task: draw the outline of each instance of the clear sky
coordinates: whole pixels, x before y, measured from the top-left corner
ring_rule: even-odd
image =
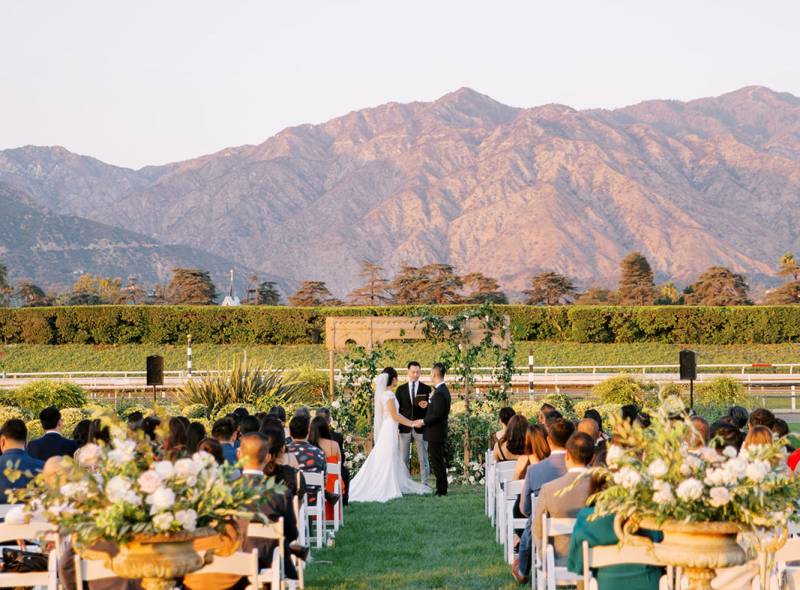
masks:
[[[116,164],[137,167],[189,158],[236,145],[261,142],[287,125],[320,122],[356,109],[391,101],[431,100],[462,86],[469,86],[507,104],[526,107],[556,101],[578,108],[622,106],[651,98],[687,99],[720,94],[754,83],[800,96],[800,1],[672,0],[534,0],[520,1],[422,0],[371,1],[233,0],[221,1],[177,0],[5,0],[0,11],[0,149],[28,144],[57,145]]]

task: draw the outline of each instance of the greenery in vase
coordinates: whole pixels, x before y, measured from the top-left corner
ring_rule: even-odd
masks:
[[[696,433],[679,397],[671,397],[664,400],[651,414],[651,425],[646,429],[615,417],[614,424],[614,443],[608,447],[607,467],[594,468],[594,475],[604,476],[610,485],[592,497],[596,504],[595,518],[613,513],[634,521],[650,518],[660,524],[668,520],[691,522],[724,522],[737,524],[744,529],[783,528],[790,519],[795,520],[800,496],[800,479],[791,472],[786,463],[785,440],[778,440],[766,445],[749,446],[738,452],[732,447],[726,447],[720,452],[709,446],[691,450],[685,441]]]
[[[159,459],[149,440],[142,432],[130,432],[122,422],[104,416],[110,428],[111,440],[109,445],[89,444],[81,448],[74,459],[65,457],[60,471],[54,475],[40,474],[25,488],[9,493],[10,503],[24,503],[28,512],[41,515],[59,528],[62,534],[73,535],[77,546],[86,547],[104,539],[118,545],[129,542],[137,535],[166,535],[191,532],[206,527],[221,532],[242,517],[254,517],[245,510],[256,500],[263,501],[264,496],[281,491],[270,479],[262,486],[238,477],[236,465],[218,465],[210,454],[202,452],[174,461]],[[12,480],[22,474],[6,469],[7,476]]]

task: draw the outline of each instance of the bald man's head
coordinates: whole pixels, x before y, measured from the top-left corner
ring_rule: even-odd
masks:
[[[577,428],[577,432],[581,432],[586,434],[591,437],[594,442],[600,437],[600,429],[595,419],[589,418],[584,418],[578,422]]]
[[[238,450],[238,457],[243,463],[243,469],[249,469],[262,470],[266,464],[269,447],[268,442],[265,436],[259,432],[252,432],[245,435],[240,438],[240,446]]]

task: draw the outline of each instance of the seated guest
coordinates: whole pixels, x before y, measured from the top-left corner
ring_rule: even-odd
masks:
[[[309,442],[322,450],[325,454],[327,463],[341,465],[342,459],[340,448],[338,444],[333,440],[327,423],[323,417],[317,416],[312,420],[310,429]],[[332,474],[326,476],[325,496],[326,498],[326,519],[330,520],[334,520],[334,510],[339,499],[339,494],[335,493],[335,487],[339,476]]]
[[[700,416],[694,416],[690,419],[694,429],[687,432],[686,442],[690,450],[695,450],[705,446],[708,444],[710,432],[710,427],[707,421]]]
[[[747,425],[749,421],[749,413],[746,408],[739,406],[731,406],[728,410],[727,414],[733,421],[735,426],[741,430],[743,430]]]
[[[750,415],[749,422],[749,428],[753,428],[755,426],[763,426],[771,430],[774,428],[775,420],[774,414],[769,410],[762,408],[754,410]]]
[[[206,438],[206,431],[205,426],[201,423],[193,420],[190,424],[187,430],[187,452],[191,455],[197,452],[199,443]]]
[[[542,485],[537,501],[533,519],[533,541],[539,551],[543,552],[542,541],[542,519],[544,515],[554,518],[574,518],[585,505],[591,490],[591,478],[587,473],[589,464],[594,456],[595,441],[586,433],[577,432],[571,436],[566,445],[565,462],[567,472],[559,478]],[[569,538],[566,534],[552,537],[556,566],[565,565],[569,547]]]
[[[228,417],[224,417],[215,421],[212,427],[211,436],[221,444],[223,450],[223,454],[227,462],[232,464],[237,462],[236,449],[234,443],[236,432],[236,426],[232,418]]]
[[[284,432],[285,442],[284,444],[288,445],[291,440],[287,433],[282,422],[273,416],[269,415],[261,422],[260,432],[266,434],[268,430],[278,428]],[[287,451],[284,445],[284,450],[278,460],[279,464],[291,466],[295,468],[299,468],[299,464],[295,456]]]
[[[31,478],[28,474],[35,475],[42,471],[44,461],[31,457],[25,450],[27,439],[27,427],[21,419],[8,419],[0,429],[0,478],[0,503],[7,503],[6,492],[13,489],[18,489],[26,487]],[[19,472],[19,476],[13,481],[5,474],[6,469],[11,469]]]
[[[499,410],[499,422],[501,427],[497,432],[493,433],[490,439],[490,446],[493,448],[497,443],[505,434],[509,421],[516,413],[514,409],[510,407],[504,407]]]
[[[140,430],[144,416],[141,411],[134,411],[127,415],[127,422],[128,428],[132,431]]]
[[[733,447],[738,452],[742,444],[743,438],[742,432],[734,425],[724,422],[718,421],[711,425],[710,438],[710,446],[721,452],[728,446]]]
[[[595,447],[594,456],[592,461],[592,465],[596,464],[597,459],[605,450],[606,446],[606,442],[602,435],[598,422],[592,418],[584,418],[578,422],[576,429],[577,432],[581,432],[591,437],[595,442]]]
[[[185,423],[178,417],[171,417],[168,423],[168,427],[169,431],[163,445],[164,457],[173,461],[185,456],[188,452],[187,448],[188,442],[188,435]]]
[[[772,444],[774,440],[772,431],[764,426],[751,426],[743,443],[741,448],[747,448],[751,446],[768,445]]]
[[[141,429],[150,441],[152,446],[157,447],[160,443],[158,429],[162,421],[156,416],[148,416],[141,421]]]
[[[544,425],[546,421],[547,416],[552,413],[558,410],[551,404],[547,403],[543,403],[540,407],[538,415],[538,423]]]
[[[634,404],[626,404],[621,407],[620,410],[622,417],[622,419],[632,424],[636,421],[637,417],[639,414],[639,407]]]
[[[525,439],[527,431],[528,422],[524,416],[516,414],[509,421],[506,431],[503,436],[495,445],[493,450],[495,462],[514,461],[525,454]]]
[[[292,440],[287,446],[287,451],[295,456],[299,464],[299,469],[306,473],[320,473],[324,475],[327,471],[327,462],[324,452],[319,448],[308,442],[310,423],[308,416],[296,413],[290,422],[289,427]],[[307,486],[308,498],[308,505],[315,505],[318,486]]]
[[[209,438],[204,438],[198,445],[197,452],[202,451],[208,453],[216,460],[217,464],[222,465],[226,460],[222,446],[217,439]]]
[[[601,435],[603,434],[603,424],[602,417],[598,410],[594,408],[590,408],[584,412],[583,418],[585,419],[587,418],[592,419],[596,422]]]
[[[276,418],[280,421],[285,432],[285,436],[287,437],[287,444],[289,443],[288,438],[290,435],[288,429],[286,425],[287,417],[285,409],[281,406],[273,406],[267,415]]]
[[[71,437],[76,443],[77,448],[81,448],[87,444],[91,420],[87,419],[83,419],[78,422],[74,428]]]
[[[259,432],[244,435],[241,440],[238,456],[243,468],[242,477],[252,479],[257,482],[266,481],[264,471],[269,463],[274,463],[280,450],[279,440],[274,436],[270,439]],[[273,493],[266,499],[262,498],[252,509],[257,511],[273,520],[283,517],[284,540],[286,548],[298,538],[297,522],[293,509],[293,493],[287,487],[282,494]],[[244,551],[251,551],[256,547],[259,551],[260,568],[270,567],[274,550],[278,545],[277,540],[252,538],[247,538],[242,546]],[[284,554],[284,571],[289,579],[297,579],[297,574],[291,559],[290,551],[286,550]]]
[[[258,419],[254,416],[247,415],[241,418],[239,424],[239,428],[240,436],[254,432],[258,432],[260,427],[260,423]]]
[[[776,417],[775,422],[773,429],[774,434],[776,439],[780,439],[785,437],[789,435],[789,427],[787,422],[781,418]],[[785,448],[789,454],[794,451],[793,447],[787,445]]]
[[[281,461],[281,457],[286,456],[284,429],[280,423],[275,425],[264,427],[259,431],[271,442],[271,446],[277,447],[277,454],[273,459],[272,454],[265,467],[264,474],[268,477],[274,477],[276,482],[289,488],[295,496],[299,498],[301,502],[304,501],[306,490],[305,480],[301,471],[294,466],[291,466]]]
[[[523,516],[528,516],[528,520],[519,545],[519,559],[515,560],[512,570],[513,577],[521,582],[526,581],[530,571],[532,550],[533,545],[531,515],[532,511],[531,500],[531,493],[538,495],[543,485],[564,475],[567,471],[565,456],[566,452],[565,445],[574,432],[575,425],[561,417],[554,417],[552,412],[546,422],[547,439],[550,450],[550,457],[528,468],[521,497],[520,509]]]
[[[614,515],[607,515],[595,520],[588,520],[594,513],[594,505],[583,509],[577,514],[575,526],[569,540],[567,567],[568,571],[581,575],[583,574],[583,541],[588,542],[589,547],[617,545],[619,541],[614,531]],[[663,568],[654,566],[635,564],[626,564],[599,568],[593,572],[598,584],[598,590],[658,590]],[[606,487],[606,481],[591,477],[590,496]],[[655,542],[660,542],[663,536],[660,532],[641,529],[636,534],[648,537]]]
[[[529,466],[537,464],[543,460],[550,456],[550,448],[547,439],[547,432],[543,425],[537,424],[528,424],[525,437],[524,450],[524,454],[517,459],[517,463],[515,467],[515,479],[519,480],[524,478],[527,472]]]
[[[68,439],[61,435],[61,430],[62,424],[60,411],[56,408],[51,406],[42,410],[39,416],[40,421],[44,430],[43,436],[30,442],[28,446],[28,454],[33,458],[45,461],[54,456],[72,456],[78,448],[77,443],[73,440]]]

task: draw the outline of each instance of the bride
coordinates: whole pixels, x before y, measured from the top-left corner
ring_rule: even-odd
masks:
[[[376,378],[374,425],[374,446],[363,466],[351,482],[349,498],[350,502],[385,502],[400,497],[404,494],[423,494],[430,493],[430,488],[413,480],[401,456],[398,424],[411,426],[412,422],[399,414],[399,404],[392,390],[396,386],[398,379],[396,369],[388,368]]]

